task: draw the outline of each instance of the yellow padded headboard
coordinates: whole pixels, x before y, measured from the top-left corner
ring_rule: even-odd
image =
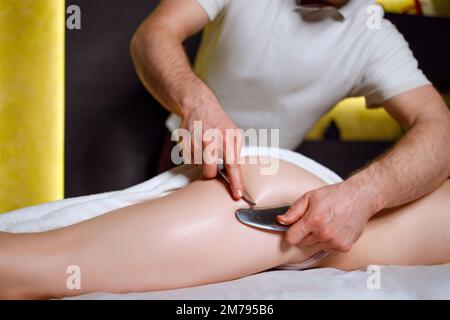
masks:
[[[23,207],[63,198],[64,80],[64,43],[65,21],[65,0],[0,0],[0,7],[0,213]]]
[[[422,14],[426,16],[437,16],[450,17],[450,2],[447,0],[418,0],[420,1],[412,0],[377,0],[378,3],[382,5],[385,11],[392,13],[403,13],[416,15],[418,14]]]
[[[323,117],[318,122],[310,131],[305,139],[310,140],[321,140],[326,130],[333,120],[339,128],[341,139],[345,141],[394,141],[400,138],[404,134],[401,127],[383,108],[370,109],[366,108],[365,98],[362,97],[358,98],[349,98],[342,101]]]

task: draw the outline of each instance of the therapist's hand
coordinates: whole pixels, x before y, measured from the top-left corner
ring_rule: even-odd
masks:
[[[328,251],[346,252],[350,250],[352,246],[360,236],[369,218],[378,211],[371,195],[366,188],[361,188],[349,182],[344,182],[337,184],[328,186],[315,190],[306,193],[294,203],[294,205],[283,215],[277,218],[280,223],[291,226],[286,234],[286,240],[292,245],[304,246],[315,245]]]
[[[243,136],[242,132],[223,110],[212,93],[209,91],[197,94],[195,100],[184,106],[183,121],[181,127],[188,130],[193,135],[195,130],[199,130],[198,125],[201,120],[201,131],[202,141],[196,144],[195,139],[191,139],[191,155],[194,160],[194,150],[197,149],[197,153],[207,156],[208,160],[203,157],[201,164],[205,178],[216,178],[218,169],[217,165],[219,157],[223,159],[227,173],[231,182],[231,192],[234,198],[237,200],[242,198],[244,189],[242,176],[239,164],[240,153],[243,145]],[[220,134],[220,139],[214,140],[216,137],[205,135],[208,129],[216,129]],[[194,126],[197,121],[197,127]]]

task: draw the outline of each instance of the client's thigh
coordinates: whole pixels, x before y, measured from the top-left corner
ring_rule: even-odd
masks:
[[[234,201],[227,190],[227,186],[218,180],[199,180],[168,196],[117,210],[94,219],[66,228],[54,231],[44,235],[59,246],[58,257],[53,263],[59,284],[65,284],[67,265],[79,265],[82,272],[83,292],[104,291],[117,292],[158,290],[185,287],[233,279],[258,272],[293,261],[302,261],[317,250],[310,248],[289,247],[281,234],[257,230],[240,224],[234,217],[234,210],[248,205],[243,201]],[[242,169],[246,188],[260,206],[271,206],[294,202],[304,192],[325,185],[317,177],[288,163],[281,162],[277,175],[267,176],[261,175],[260,165],[244,165]],[[73,292],[63,292],[63,294],[73,294]]]

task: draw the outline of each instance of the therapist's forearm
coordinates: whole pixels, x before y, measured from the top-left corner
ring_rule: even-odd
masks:
[[[151,17],[144,22],[135,34],[131,43],[131,52],[136,69],[142,81],[148,90],[168,110],[179,115],[182,119],[181,128],[186,129],[192,134],[197,130],[197,122],[201,121],[201,129],[205,132],[211,129],[218,130],[221,134],[222,140],[212,144],[212,139],[208,139],[204,136],[200,144],[195,144],[195,139],[191,141],[192,145],[183,145],[190,150],[183,155],[191,154],[191,161],[198,146],[212,155],[206,162],[201,159],[204,176],[208,178],[214,178],[217,174],[217,160],[213,157],[221,157],[225,162],[225,167],[231,182],[231,191],[236,201],[242,197],[244,188],[240,168],[237,162],[242,145],[241,132],[233,121],[224,111],[215,95],[208,87],[193,71],[184,51],[182,41],[199,30],[206,24],[208,20],[206,15],[196,2],[194,6],[202,12],[196,21],[186,22],[177,28],[177,23],[167,23],[168,16],[160,13],[170,7],[178,4],[177,8],[187,3],[183,0],[176,1],[162,1],[161,4],[164,8],[155,16]],[[172,20],[179,20],[174,18],[172,13]],[[185,20],[190,20],[185,16]]]
[[[448,116],[441,119],[417,121],[393,149],[361,171],[349,178],[347,182],[366,191],[369,201],[373,201],[373,210],[372,215],[383,209],[398,206],[415,200],[433,191],[449,177],[450,173],[450,121]]]
[[[198,101],[203,97],[206,100],[215,100],[214,96],[210,90],[196,75],[192,69],[184,50],[180,39],[163,28],[155,28],[147,30],[138,31],[133,38],[131,45],[131,52],[136,69],[141,80],[144,84],[149,92],[167,109],[172,112],[182,116],[187,112],[189,108],[194,108],[202,103]]]

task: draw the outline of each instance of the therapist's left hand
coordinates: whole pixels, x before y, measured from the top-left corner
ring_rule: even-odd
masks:
[[[360,236],[368,220],[378,211],[373,200],[373,195],[369,194],[366,188],[362,188],[353,185],[349,182],[344,182],[337,184],[328,186],[315,190],[306,193],[294,203],[294,204],[284,215],[278,216],[278,222],[287,225],[291,225],[286,234],[286,240],[292,245],[306,246],[315,245],[328,251],[346,252],[350,250],[353,245]]]

